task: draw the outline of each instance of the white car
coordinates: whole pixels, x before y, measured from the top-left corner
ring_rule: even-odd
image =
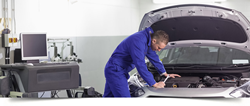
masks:
[[[167,46],[157,53],[165,68],[168,73],[173,73],[181,75],[183,77],[171,78],[167,79],[165,83],[166,84],[165,88],[155,88],[151,87],[142,79],[138,73],[133,74],[128,81],[131,94],[132,97],[157,97],[206,98],[218,98],[249,97],[250,93],[250,47],[250,23],[240,11],[217,6],[197,4],[188,4],[184,5],[178,5],[159,9],[146,13],[143,18],[140,25],[139,32],[147,27],[151,27],[154,31],[159,30],[164,30],[169,36],[170,40]],[[157,82],[165,80],[165,77],[159,75],[159,74],[150,62],[147,62],[148,69],[154,76],[154,78]]]

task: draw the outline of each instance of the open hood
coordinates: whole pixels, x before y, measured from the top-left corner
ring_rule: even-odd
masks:
[[[216,6],[199,4],[188,4],[184,5],[178,5],[159,9],[146,13],[143,18],[140,25],[139,31],[151,26],[154,31],[159,30],[164,30],[168,35],[169,33],[170,41],[168,47],[172,46],[185,45],[191,46],[193,45],[197,46],[198,45],[203,45],[224,46],[228,46],[232,48],[240,49],[249,52],[250,50],[250,44],[249,40],[250,34],[250,25],[249,21],[245,18],[243,14],[238,11],[231,9]]]

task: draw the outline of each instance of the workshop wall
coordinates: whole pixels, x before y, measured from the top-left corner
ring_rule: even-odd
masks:
[[[122,36],[112,36],[92,37],[77,37],[77,45],[88,45],[86,46],[78,46],[77,50],[78,56],[83,62],[79,64],[80,68],[80,72],[82,79],[82,86],[91,86],[95,88],[95,90],[103,94],[105,85],[104,69],[107,62],[109,58],[112,54],[115,49],[120,42],[128,36],[126,35]]]
[[[138,6],[137,5],[138,0],[16,0],[16,13],[17,29],[17,33],[24,32],[47,32],[50,37],[59,37],[86,36],[119,36],[128,35],[138,30],[139,22]]]

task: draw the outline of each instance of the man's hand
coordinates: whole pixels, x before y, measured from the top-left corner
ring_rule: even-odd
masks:
[[[177,74],[168,74],[166,73],[163,75],[167,77],[169,75],[169,77],[175,78],[176,77],[181,77],[181,76]]]
[[[165,83],[161,81],[161,82],[156,83],[152,86],[154,87],[157,88],[164,88],[165,84]]]

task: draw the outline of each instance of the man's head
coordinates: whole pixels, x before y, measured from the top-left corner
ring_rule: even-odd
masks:
[[[168,43],[169,42],[169,38],[168,33],[167,35],[164,31],[160,30],[155,31],[157,32],[151,34],[151,47],[153,51],[159,51],[165,47]]]

